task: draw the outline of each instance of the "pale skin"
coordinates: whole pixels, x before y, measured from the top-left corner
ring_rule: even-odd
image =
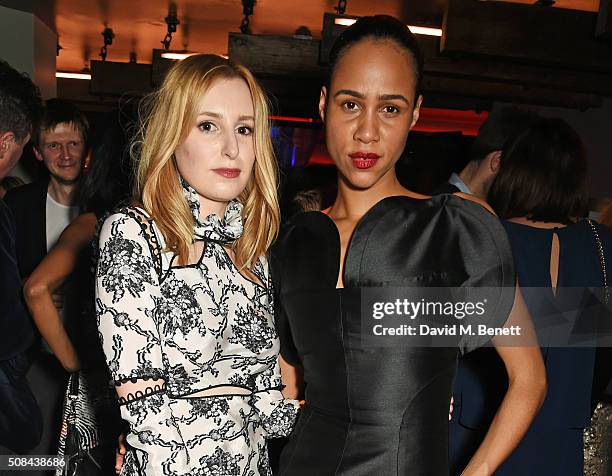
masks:
[[[242,94],[236,95],[236,84],[229,82],[230,91],[227,84],[221,84],[218,91],[211,89],[213,95],[205,95],[201,110],[206,114],[200,114],[187,140],[177,148],[177,159],[184,167],[183,176],[198,187],[198,177],[193,177],[187,160],[199,160],[200,171],[206,166],[210,169],[229,164],[244,169],[241,179],[232,181],[209,174],[208,183],[213,185],[213,195],[200,196],[202,218],[212,213],[222,215],[229,199],[238,195],[247,183],[254,160],[251,135],[252,127],[252,107],[245,106],[245,96],[250,104],[250,94],[245,83],[246,94],[238,85],[238,89]],[[63,232],[57,244],[25,282],[24,291],[26,301],[38,329],[66,370],[75,371],[80,368],[78,356],[66,332],[54,303],[54,293],[74,269],[78,255],[82,248],[89,245],[95,233],[96,217],[92,212],[80,216]],[[41,142],[47,149],[50,144],[53,153],[45,159],[54,162],[50,165],[62,173],[63,179],[52,181],[62,190],[72,178],[78,178],[73,159],[80,156],[78,138],[80,134],[73,128],[60,124],[51,132],[43,133]],[[211,98],[223,98],[227,94],[238,99],[239,105],[233,105],[235,110],[247,107],[246,115],[223,109],[219,101],[211,103]],[[190,147],[196,150],[203,145],[204,141],[217,145],[214,155],[203,157],[202,153],[189,155]],[[198,260],[202,244],[195,243],[190,251],[190,261]],[[251,122],[245,125],[244,117],[250,112]],[[61,168],[65,160],[69,166]],[[129,391],[127,387],[121,390]]]
[[[254,127],[254,108],[249,88],[242,79],[216,80],[201,99],[196,117],[185,141],[178,146],[175,152],[177,166],[181,175],[198,193],[200,204],[200,215],[202,219],[211,214],[222,216],[230,200],[239,196],[250,180],[255,161],[255,152],[253,135]],[[119,435],[115,469],[118,474],[121,470],[126,449],[125,435]],[[202,242],[196,242],[190,249],[190,262],[197,261],[202,251]],[[227,178],[214,170],[227,169],[239,170],[237,177]],[[129,383],[117,388],[118,396],[124,396],[133,391]],[[251,280],[259,282],[258,278],[249,270],[244,268],[240,271]],[[232,249],[226,248],[230,257],[234,259]]]
[[[37,160],[43,162],[49,171],[50,177],[48,188],[48,192],[55,201],[63,205],[70,206],[74,205],[76,188],[82,171],[85,155],[85,143],[81,134],[71,123],[59,123],[54,128],[40,132],[39,145],[33,149]]]
[[[342,272],[346,251],[356,225],[368,210],[383,198],[391,196],[405,196],[420,199],[429,198],[403,188],[398,181],[394,167],[404,148],[407,135],[418,119],[421,98],[413,97],[416,83],[411,57],[392,42],[365,39],[349,48],[336,66],[329,89],[322,88],[319,106],[321,117],[325,123],[328,149],[338,169],[338,195],[332,207],[325,211],[337,226],[341,244],[341,259],[337,287],[343,288]],[[523,336],[534,345],[518,347],[501,346],[498,338],[493,342],[508,372],[509,388],[484,440],[463,472],[463,476],[490,476],[508,456],[520,441],[543,402],[546,390],[544,365],[527,310],[517,286],[514,304],[506,325],[520,325],[523,329]],[[286,398],[294,398],[298,394],[299,370],[281,359]],[[354,167],[349,156],[355,152],[375,153],[380,157],[374,166],[365,170]],[[464,199],[474,199],[489,209],[488,205],[479,199],[460,194]]]
[[[23,149],[30,139],[30,135],[28,134],[20,140],[16,137],[14,133],[10,131],[0,132],[0,180],[4,178],[16,164],[22,155]]]
[[[85,142],[80,132],[71,123],[59,123],[54,128],[46,130],[40,132],[38,147],[34,147],[34,153],[37,160],[44,163],[49,172],[49,182],[47,192],[56,202],[66,206],[74,206],[75,196],[79,179],[82,171],[85,152]],[[58,285],[54,290],[52,296],[52,302],[57,309],[61,309],[63,305],[63,296],[61,290]],[[64,342],[64,349],[68,348]]]

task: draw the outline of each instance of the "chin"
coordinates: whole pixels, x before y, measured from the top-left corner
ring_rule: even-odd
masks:
[[[237,198],[242,192],[244,188],[237,187],[234,189],[227,189],[227,188],[212,190],[207,190],[203,197],[216,202],[228,202]]]
[[[351,171],[347,174],[342,174],[346,183],[350,186],[355,189],[363,190],[367,190],[376,184],[381,178],[380,174],[373,171],[363,171],[359,172]]]

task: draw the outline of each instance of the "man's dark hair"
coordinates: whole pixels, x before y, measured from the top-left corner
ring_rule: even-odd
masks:
[[[479,128],[478,134],[473,143],[470,155],[470,160],[480,162],[490,153],[496,151],[501,151],[509,139],[515,136],[522,130],[526,128],[536,120],[537,116],[531,112],[512,107],[506,107],[491,112],[487,118]]]
[[[0,60],[0,132],[12,132],[17,140],[21,141],[29,134],[34,135],[39,122],[42,111],[42,102],[39,90],[29,77],[12,68],[7,62]]]
[[[574,129],[561,119],[542,118],[538,120],[511,140],[502,153],[500,169],[492,184],[489,194],[488,201],[502,219],[525,217],[537,221],[569,223],[573,218],[583,216],[588,209],[588,191],[586,182],[587,162],[584,144]]]
[[[409,53],[413,60],[414,71],[416,79],[416,86],[415,97],[419,95],[424,61],[422,52],[417,39],[407,26],[396,18],[387,15],[364,16],[349,27],[337,38],[332,47],[329,60],[329,73],[327,83],[329,87],[335,68],[345,52],[353,45],[364,39],[387,40],[393,41],[402,49]]]
[[[44,110],[40,124],[39,133],[33,136],[33,143],[36,148],[40,150],[40,137],[42,132],[48,131],[53,129],[60,124],[64,123],[71,124],[81,135],[81,136],[86,147],[88,145],[89,127],[88,121],[84,114],[72,103],[63,99],[54,98],[46,101]]]

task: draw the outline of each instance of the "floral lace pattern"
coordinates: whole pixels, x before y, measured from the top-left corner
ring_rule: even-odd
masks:
[[[205,240],[202,255],[197,264],[173,267],[174,257],[170,252],[161,252],[161,273],[155,265],[156,256],[148,230],[154,229],[157,243],[163,248],[164,240],[150,217],[146,229],[138,220],[134,209],[126,209],[108,217],[101,230],[96,285],[96,308],[100,335],[110,371],[117,385],[129,382],[138,389],[125,399],[121,407],[122,417],[131,424],[127,440],[134,449],[125,462],[123,474],[168,475],[271,475],[264,438],[288,435],[291,430],[297,411],[297,402],[282,399],[278,358],[279,344],[273,321],[272,292],[266,260],[261,257],[253,271],[264,285],[257,284],[240,275],[222,246],[240,238],[242,232],[241,205],[237,202],[230,202],[222,219],[213,214],[200,220],[198,194],[183,182],[186,197],[194,216],[194,240]],[[247,394],[220,395],[189,398],[190,394],[230,385]],[[153,391],[147,387],[162,380],[164,385]]]
[[[200,204],[198,194],[185,180],[181,178],[181,184],[183,188],[184,194],[194,218],[194,236],[198,239],[206,239],[216,241],[222,243],[229,243],[235,241],[242,235],[243,229],[243,225],[241,213],[243,208],[241,203],[236,200],[229,201],[222,219],[214,214],[209,215],[202,221],[200,214]]]

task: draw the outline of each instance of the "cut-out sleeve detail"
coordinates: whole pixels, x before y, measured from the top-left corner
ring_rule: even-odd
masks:
[[[134,450],[134,456],[141,469],[140,474],[149,475],[186,474],[189,460],[185,446],[170,407],[169,399],[163,390],[165,388],[161,340],[157,325],[157,307],[160,295],[158,276],[147,238],[137,220],[125,213],[117,213],[108,218],[101,229],[99,250],[100,254],[96,276],[96,310],[101,341],[111,375],[122,391],[119,395],[124,401],[120,408],[122,417],[131,426],[126,440]]]
[[[129,403],[166,391],[166,386],[165,382],[157,379],[145,378],[147,379],[131,379],[116,386],[119,405],[123,405]]]

